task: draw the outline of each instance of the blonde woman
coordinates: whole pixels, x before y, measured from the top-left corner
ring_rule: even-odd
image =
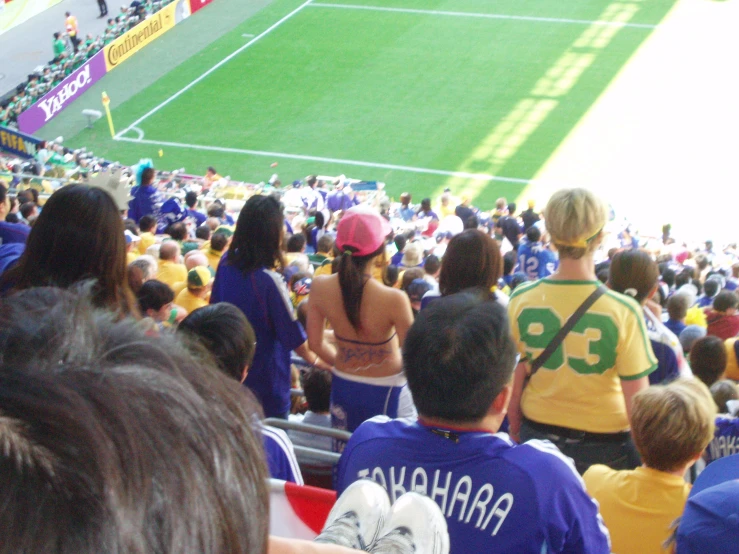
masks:
[[[513,394],[509,410],[510,430],[514,438],[524,440],[535,438],[552,440],[566,456],[573,458],[579,472],[583,473],[590,465],[601,463],[616,469],[632,469],[640,463],[629,434],[632,400],[635,394],[649,385],[648,375],[656,369],[657,363],[650,345],[641,308],[633,299],[609,290],[595,301],[549,358],[525,385],[531,362],[539,356],[569,318],[600,285],[595,275],[593,256],[602,241],[608,210],[604,202],[585,189],[565,189],[554,193],[544,211],[547,230],[559,253],[560,263],[558,270],[550,277],[518,287],[510,299],[509,316],[521,358],[515,373]]]

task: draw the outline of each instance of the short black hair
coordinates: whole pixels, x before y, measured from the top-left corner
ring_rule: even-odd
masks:
[[[330,403],[332,376],[331,372],[313,367],[302,376],[302,384],[307,403],[310,410],[317,413],[324,413],[329,411],[330,407]]]
[[[151,232],[157,226],[157,221],[155,217],[150,215],[145,215],[138,222],[141,232]]]
[[[509,215],[512,215],[516,213],[517,207],[516,203],[512,202],[510,203],[509,203],[507,207],[508,209]]]
[[[510,275],[513,271],[517,262],[516,255],[516,251],[511,250],[505,253],[503,257],[503,276]]]
[[[170,303],[174,300],[174,293],[168,285],[158,280],[149,280],[143,284],[137,295],[140,309],[143,314],[146,314],[147,310],[151,309],[157,311],[161,310],[162,307]]]
[[[207,212],[208,217],[214,217],[220,219],[224,217],[225,213],[225,207],[219,201],[215,201],[208,207]]]
[[[316,249],[318,253],[329,253],[332,251],[335,241],[333,237],[328,234],[324,234],[317,242]]]
[[[407,237],[403,234],[402,233],[395,236],[394,241],[396,247],[399,252],[403,250],[405,247],[407,243]]]
[[[188,315],[178,326],[178,332],[184,333],[191,338],[195,339],[213,355],[221,371],[240,382],[242,380],[244,368],[252,363],[256,347],[256,337],[253,328],[241,310],[232,304],[222,302],[197,309]]]
[[[173,240],[179,241],[183,241],[188,238],[187,226],[182,222],[177,222],[169,225],[165,231],[165,234],[169,235]]]
[[[690,366],[695,377],[699,378],[709,389],[723,374],[727,364],[727,356],[723,341],[719,337],[713,336],[705,336],[694,343],[690,351],[689,358]]]
[[[516,358],[516,350],[505,309],[497,302],[483,299],[479,293],[465,291],[437,299],[419,313],[406,338],[403,348],[403,360],[409,387],[420,415],[452,422],[469,423],[481,420],[488,412],[494,400],[511,380]]]
[[[197,194],[193,191],[188,191],[185,196],[185,201],[186,205],[190,208],[193,208],[197,203],[198,198]]]
[[[286,244],[286,248],[288,253],[300,253],[306,244],[306,237],[300,233],[296,233],[289,237]]]
[[[209,166],[207,169],[208,172],[213,172],[211,173],[217,174],[217,173],[216,169],[212,166]]]
[[[217,252],[222,252],[225,248],[228,242],[228,238],[226,234],[222,232],[215,232],[211,237],[210,241],[210,245],[211,249]]]
[[[37,208],[36,204],[32,202],[26,202],[20,206],[19,210],[21,214],[24,219],[28,219],[32,214],[33,210]]]
[[[727,290],[723,290],[713,299],[713,309],[718,312],[725,312],[729,309],[739,307],[739,296],[737,296],[735,292]],[[713,281],[706,281],[706,286],[710,282],[715,282]]]
[[[533,225],[526,230],[526,236],[529,242],[538,242],[541,238],[541,232],[537,226]]]
[[[211,237],[211,228],[204,224],[196,228],[195,233],[195,237],[202,240],[209,240]]]
[[[441,260],[434,254],[430,254],[426,259],[424,263],[424,268],[427,274],[432,275],[436,274],[440,270],[441,264]]]

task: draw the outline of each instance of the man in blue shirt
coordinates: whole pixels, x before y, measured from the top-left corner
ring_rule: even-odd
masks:
[[[5,222],[6,217],[10,210],[10,200],[7,195],[7,189],[4,183],[0,180],[0,245],[6,244],[19,243],[25,244],[30,232],[30,227],[24,224],[12,223]]]
[[[404,342],[403,357],[408,384],[420,416],[417,421],[375,418],[358,427],[343,452],[337,471],[337,490],[340,495],[353,481],[369,477],[385,487],[393,503],[400,495],[411,490],[426,495],[438,504],[447,520],[452,553],[507,552],[540,554],[557,552],[601,554],[610,553],[610,536],[572,463],[549,442],[534,440],[516,446],[506,434],[497,432],[505,416],[511,393],[511,379],[517,356],[505,310],[497,302],[483,301],[475,293],[461,293],[438,299],[418,315]]]
[[[527,241],[520,243],[517,254],[519,267],[519,271],[526,274],[527,278],[531,281],[546,277],[554,273],[558,265],[558,260],[556,254],[549,249],[545,244],[541,242],[541,231],[535,226],[531,226],[526,231]]]
[[[195,209],[197,204],[198,198],[197,193],[190,191],[186,193],[185,200],[187,217],[192,219],[196,228],[206,223],[207,217],[204,213],[200,212]]]

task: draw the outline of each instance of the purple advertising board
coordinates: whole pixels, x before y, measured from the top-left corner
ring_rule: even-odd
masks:
[[[45,95],[32,106],[20,114],[18,121],[19,128],[22,132],[31,134],[35,133],[93,85],[106,73],[105,53],[101,50],[70,75],[63,80],[60,84]]]

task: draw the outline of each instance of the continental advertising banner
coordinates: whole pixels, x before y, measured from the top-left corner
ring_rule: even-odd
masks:
[[[107,45],[103,51],[107,71],[113,70],[130,57],[174,27],[177,23],[190,16],[190,0],[176,0]]]
[[[106,74],[106,66],[102,50],[100,51],[67,77],[56,87],[49,92],[29,108],[20,114],[18,118],[18,125],[21,131],[28,133],[33,133],[37,131],[91,87],[96,82]]]
[[[190,4],[190,9],[192,14],[196,13],[199,10],[211,3],[214,0],[189,0]]]
[[[41,141],[41,140],[10,128],[0,128],[0,150],[24,158],[33,158],[36,151],[36,147]]]

